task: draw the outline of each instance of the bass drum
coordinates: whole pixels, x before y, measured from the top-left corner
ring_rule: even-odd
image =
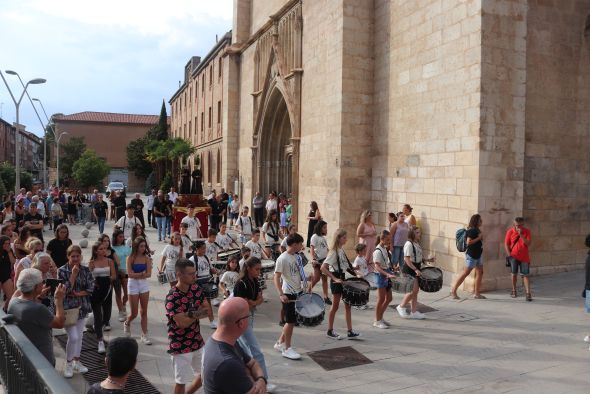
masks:
[[[302,325],[310,327],[317,326],[323,322],[325,314],[325,303],[322,297],[316,293],[302,293],[295,301],[295,309],[298,322]]]
[[[436,292],[440,291],[443,285],[443,271],[436,267],[424,267],[420,269],[421,274],[419,278],[419,286],[422,291],[427,292]]]

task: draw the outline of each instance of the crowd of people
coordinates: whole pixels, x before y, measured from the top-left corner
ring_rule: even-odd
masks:
[[[89,325],[98,342],[96,352],[106,355],[109,378],[91,388],[93,394],[121,391],[137,359],[138,343],[131,338],[113,339],[107,346],[103,333],[111,329],[112,302],[113,296],[125,337],[131,337],[131,323],[139,316],[141,331],[138,342],[147,346],[153,344],[148,335],[148,306],[154,257],[158,262],[155,267],[159,281],[170,285],[162,310],[167,319],[170,356],[174,372],[175,393],[191,393],[203,386],[206,393],[270,392],[274,389],[255,330],[256,310],[267,298],[263,271],[270,272],[282,306],[278,320],[282,327],[274,347],[283,357],[294,360],[302,358],[293,345],[295,329],[300,323],[294,303],[302,294],[311,293],[320,281],[323,302],[330,307],[325,335],[334,340],[359,338],[362,334],[352,328],[354,310],[368,309],[367,305],[352,306],[344,301],[346,332],[343,336],[336,331],[335,318],[343,299],[343,282],[349,277],[365,279],[377,292],[373,327],[380,329],[390,328],[384,314],[392,300],[392,282],[404,276],[410,283],[397,308],[399,317],[420,320],[426,317],[418,311],[419,282],[425,263],[436,261],[434,256],[426,257],[422,248],[420,226],[408,203],[398,212],[389,214],[388,227],[378,230],[371,211],[362,211],[355,234],[350,235],[343,229],[334,229],[332,238],[327,240],[328,226],[316,202],[309,204],[307,237],[299,234],[292,216],[292,200],[281,194],[271,193],[266,201],[257,193],[252,202],[254,218],[234,193],[212,193],[208,199],[212,211],[207,232],[203,234],[194,207],[188,206],[178,232],[171,230],[172,208],[178,196],[173,187],[169,193],[153,190],[147,199],[147,223],[143,215],[144,204],[139,193],[126,205],[124,193],[112,193],[111,207],[97,191],[88,196],[56,189],[34,195],[24,190],[16,196],[8,195],[3,203],[0,266],[0,281],[5,300],[3,309],[15,317],[17,324],[48,360],[55,366],[51,329],[64,327],[67,333],[65,378],[89,371],[80,361],[84,327]],[[526,301],[532,301],[529,278],[531,232],[519,216],[505,235],[504,246],[513,280],[511,297],[518,297],[516,284],[519,273],[523,278]],[[451,287],[451,298],[458,299],[458,288],[474,269],[476,274],[474,299],[484,299],[482,292],[484,234],[481,215],[474,214],[461,237],[465,252],[465,269]],[[98,225],[100,236],[92,246],[89,264],[82,263],[82,249],[70,240],[69,227],[82,221],[67,208],[68,217],[53,214],[61,209],[62,200],[89,201],[93,220]],[[165,243],[160,256],[156,256],[145,233],[145,226],[157,227],[158,241]],[[206,342],[200,332],[200,319],[207,319],[214,333]],[[356,257],[351,261],[344,251],[353,237]],[[54,231],[54,237],[46,243],[43,234],[46,223]],[[112,237],[104,233],[105,221],[114,221]],[[228,227],[239,234],[236,240],[228,233]],[[311,263],[311,270],[304,270],[307,255]],[[230,255],[221,263],[219,255],[229,251]],[[590,274],[587,274],[586,293],[590,290]],[[116,358],[123,353],[129,356],[124,362]],[[216,317],[213,306],[219,306]],[[590,257],[586,269],[590,273]]]

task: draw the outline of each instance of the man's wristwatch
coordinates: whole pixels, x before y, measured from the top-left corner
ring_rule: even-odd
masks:
[[[255,381],[262,380],[260,379],[264,380],[266,386],[268,384],[267,380],[264,376],[260,376],[256,378],[255,377]]]

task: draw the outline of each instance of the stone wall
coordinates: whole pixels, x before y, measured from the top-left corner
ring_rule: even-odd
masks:
[[[251,4],[251,8],[250,10],[251,14],[250,35],[256,33],[264,24],[268,22],[270,16],[274,14],[282,8],[286,4],[290,1],[288,0],[250,0]]]

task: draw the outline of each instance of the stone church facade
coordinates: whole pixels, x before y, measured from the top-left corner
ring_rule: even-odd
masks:
[[[340,226],[348,230],[351,249],[360,212],[365,209],[374,211],[380,229],[386,225],[387,212],[397,212],[405,202],[412,205],[423,233],[422,245],[437,257],[437,264],[446,272],[446,284],[463,269],[463,257],[454,247],[454,234],[475,212],[483,215],[485,275],[485,288],[507,287],[510,276],[503,263],[503,236],[514,216],[524,216],[533,234],[531,271],[538,275],[581,268],[585,257],[584,238],[590,231],[590,41],[590,0],[364,0],[235,0],[231,44],[224,51],[223,139],[221,143],[222,178],[226,189],[233,189],[237,179],[242,201],[251,201],[253,193],[275,190],[293,194],[300,233],[306,230],[309,201],[316,200],[331,233]]]

